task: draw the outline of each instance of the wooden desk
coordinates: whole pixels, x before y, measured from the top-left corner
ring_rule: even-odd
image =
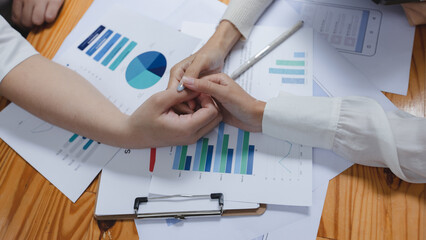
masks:
[[[6,144],[0,140],[0,239],[137,239],[138,237],[133,221],[96,221],[93,217],[96,194],[99,179],[98,177],[74,205],[51,184],[19,156]],[[388,169],[373,168],[356,165],[341,174],[330,182],[324,209],[318,234],[318,239],[426,239],[426,184],[409,184],[398,179]],[[425,86],[426,26],[417,27],[412,60],[409,90],[407,96],[386,94],[399,108],[418,116],[425,117]],[[59,17],[53,26],[29,35],[28,39],[40,53],[49,58],[53,57],[62,42],[90,5],[91,1],[81,0],[67,0]],[[8,104],[7,100],[0,98],[0,110]]]

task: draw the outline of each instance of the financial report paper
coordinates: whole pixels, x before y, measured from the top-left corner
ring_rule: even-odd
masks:
[[[223,192],[226,200],[288,205],[310,206],[312,202],[312,148],[291,142],[278,140],[259,133],[250,133],[222,123],[215,130],[201,139],[196,144],[157,149],[157,156],[162,161],[157,161],[150,188],[150,193],[161,194],[196,194],[216,192]],[[312,96],[312,57],[313,31],[309,28],[303,28],[247,71],[236,80],[248,93],[261,100],[266,100],[277,95],[282,90],[301,95]],[[231,72],[269,43],[273,39],[287,29],[284,28],[256,27],[247,42],[237,44],[227,60],[224,72]],[[181,31],[203,39],[207,39],[214,30],[214,25],[195,23],[185,23]]]

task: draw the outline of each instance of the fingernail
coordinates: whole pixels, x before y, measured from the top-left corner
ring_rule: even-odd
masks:
[[[183,80],[182,80],[177,87],[177,91],[180,92],[184,90]]]
[[[184,76],[185,77],[183,77],[181,82],[182,82],[186,85],[193,86],[194,84],[194,78],[192,78]]]

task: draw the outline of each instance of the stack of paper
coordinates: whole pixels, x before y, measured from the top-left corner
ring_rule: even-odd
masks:
[[[109,162],[102,174],[96,209],[98,215],[132,214],[133,208],[132,199],[152,193],[161,194],[197,194],[223,191],[229,208],[254,208],[258,202],[298,206],[268,205],[268,209],[263,216],[239,217],[215,219],[196,219],[180,222],[136,220],[136,225],[141,238],[146,239],[173,236],[177,239],[221,238],[244,239],[271,239],[282,234],[308,239],[315,237],[329,180],[352,164],[329,151],[316,149],[247,132],[222,124],[193,145],[171,147],[154,150],[139,150],[119,149],[101,144],[45,123],[12,104],[1,112],[0,134],[3,139],[70,199],[75,202],[102,168]],[[327,0],[316,1],[289,0],[274,2],[261,19],[248,40],[237,44],[227,61],[224,71],[229,73],[300,18],[316,30],[305,27],[239,78],[238,82],[248,93],[265,101],[283,89],[298,95],[336,96],[359,95],[375,98],[385,109],[394,109],[393,105],[378,89],[405,94],[407,81],[394,81],[408,79],[409,60],[414,32],[406,23],[400,8],[394,6],[386,9],[372,5],[366,0],[354,2]],[[214,0],[146,1],[126,0],[119,3],[127,8],[116,7],[114,0],[96,0],[59,50],[54,60],[82,74],[122,111],[130,114],[151,95],[165,88],[170,68],[197,49],[212,33],[226,6]],[[388,60],[395,54],[405,68],[391,75],[396,77],[384,83],[384,70],[372,71],[367,60],[383,62],[383,67],[390,66]],[[342,36],[341,31],[354,29],[350,38]],[[403,34],[388,30],[395,24],[400,27]],[[341,30],[333,32],[329,27],[334,24]],[[138,9],[139,14],[127,9]],[[384,41],[391,38],[399,41]]]

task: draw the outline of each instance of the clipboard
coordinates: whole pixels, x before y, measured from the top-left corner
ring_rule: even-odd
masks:
[[[173,218],[182,219],[190,217],[223,216],[235,216],[262,215],[266,210],[266,205],[264,204],[227,201],[225,196],[220,193],[207,193],[203,195],[155,196],[149,196],[149,186],[152,174],[149,170],[149,163],[150,149],[131,150],[131,153],[125,149],[121,149],[102,171],[98,188],[94,215],[97,220],[118,220],[142,218]]]
[[[170,218],[182,220],[195,217],[209,217],[232,216],[239,216],[262,215],[266,210],[266,204],[251,204],[246,206],[246,209],[225,209],[224,195],[221,193],[210,193],[212,194],[196,195],[181,195],[163,196],[141,197],[136,197],[134,201],[133,208],[134,212],[125,214],[100,214],[95,212],[95,218],[98,220],[116,220],[139,219],[170,219]],[[182,205],[182,202],[190,203],[198,202],[198,205],[192,205],[189,209],[186,204]],[[156,206],[146,208],[150,204],[155,204]],[[199,204],[201,200],[203,203]],[[161,208],[167,206],[167,208]]]

